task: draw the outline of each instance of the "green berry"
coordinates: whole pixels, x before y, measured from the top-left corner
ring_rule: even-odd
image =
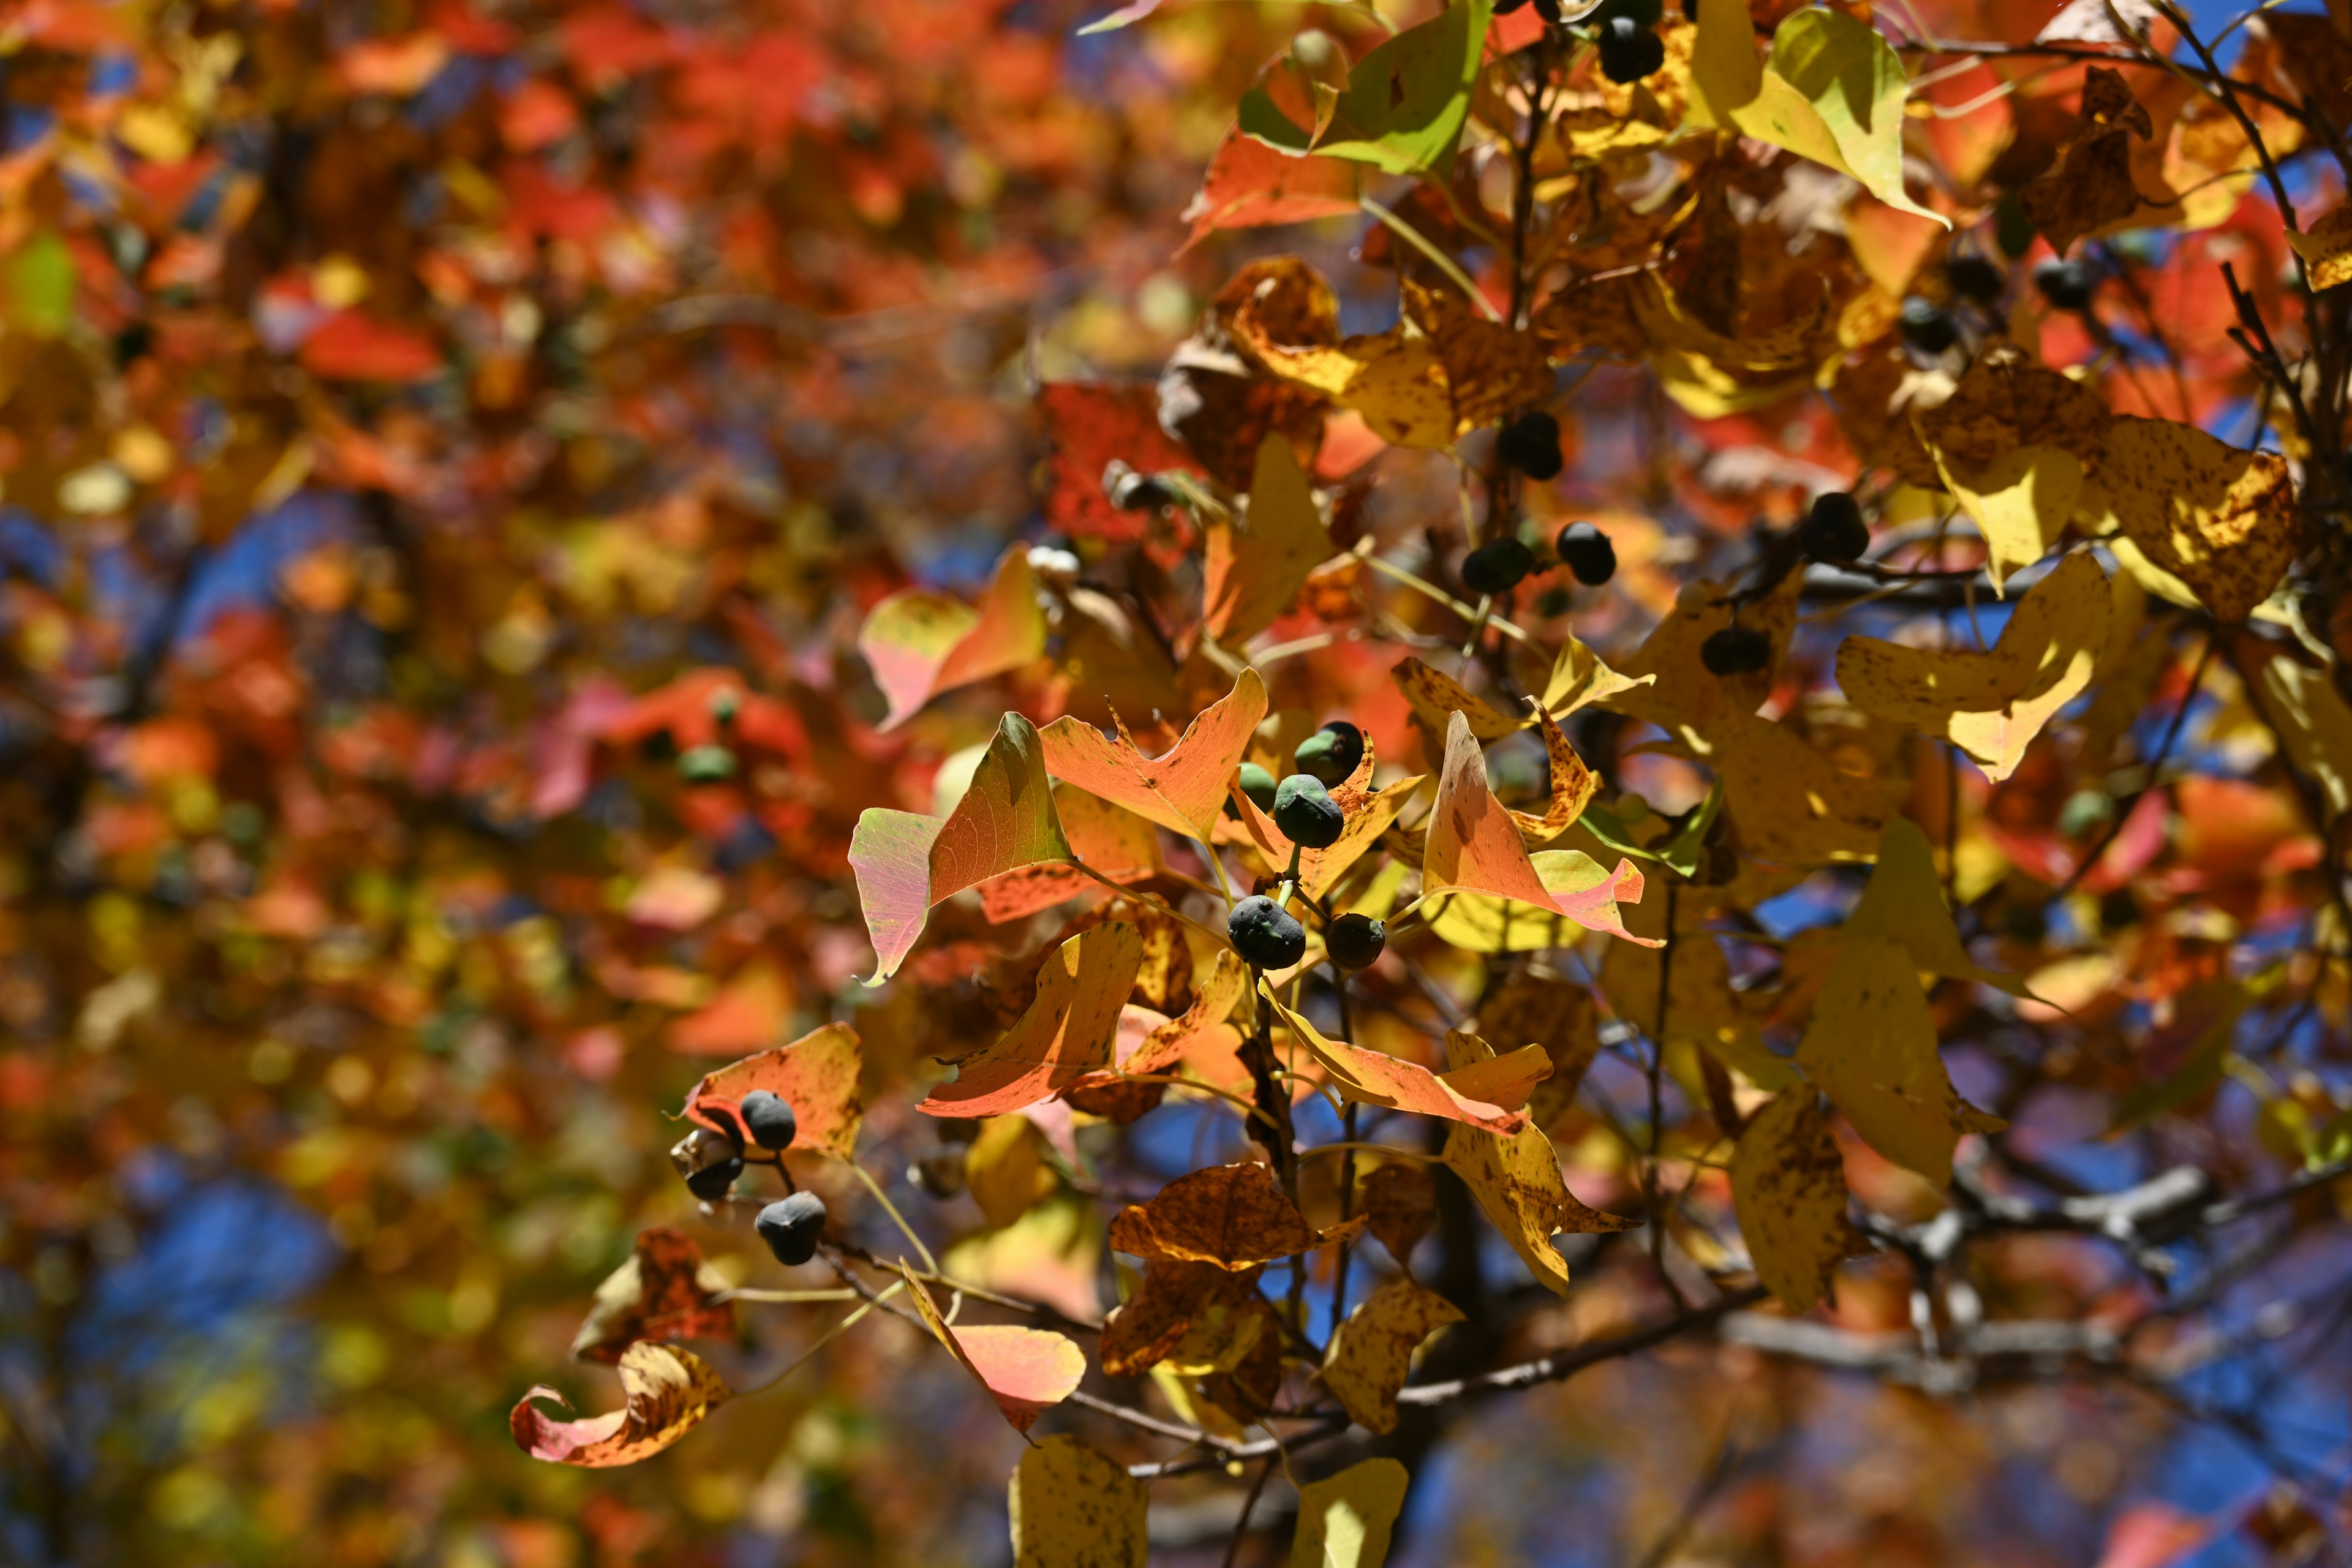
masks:
[[[736,772],[737,763],[734,753],[726,747],[715,744],[704,744],[690,748],[678,757],[677,764],[679,773],[688,782],[698,784],[716,783],[730,777]]]
[[[1295,965],[1305,953],[1306,936],[1301,923],[1268,898],[1258,894],[1235,902],[1229,918],[1228,935],[1237,953],[1248,963],[1259,969],[1278,970]]]
[[[1461,568],[1462,582],[1474,593],[1483,595],[1497,595],[1510,592],[1534,569],[1534,557],[1527,546],[1516,538],[1497,539],[1469,552]]]
[[[1239,769],[1239,784],[1241,792],[1263,811],[1272,811],[1278,792],[1276,781],[1268,770],[1255,763],[1244,763]]]
[[[1354,774],[1364,752],[1362,731],[1346,721],[1332,721],[1299,744],[1295,756],[1300,772],[1314,776],[1328,787],[1335,787]]]
[[[1352,971],[1368,968],[1380,958],[1385,944],[1385,922],[1359,913],[1349,913],[1340,917],[1331,924],[1326,934],[1326,947],[1334,962],[1343,969]]]
[[[822,1197],[803,1190],[765,1206],[755,1219],[755,1228],[779,1262],[790,1267],[806,1263],[814,1257],[826,1223],[826,1208]]]
[[[1293,842],[1307,849],[1326,849],[1338,841],[1347,826],[1343,811],[1318,778],[1300,773],[1284,780],[1277,791],[1272,815],[1276,827]]]

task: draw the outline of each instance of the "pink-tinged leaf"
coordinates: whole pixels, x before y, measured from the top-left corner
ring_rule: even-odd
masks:
[[[1056,812],[1075,857],[1100,875],[1118,883],[1131,883],[1155,875],[1160,866],[1157,836],[1152,825],[1132,812],[1067,783],[1053,785]],[[980,892],[985,915],[994,924],[1022,918],[1089,890],[1104,891],[1100,883],[1076,868],[1047,863],[1017,870],[981,884]]]
[[[1131,0],[1130,4],[1076,30],[1079,37],[1083,37],[1123,28],[1147,17],[1157,10],[1162,0]]]
[[[651,1227],[637,1234],[632,1257],[597,1287],[589,1314],[572,1344],[573,1358],[615,1363],[629,1345],[643,1341],[672,1341],[694,1338],[732,1339],[737,1323],[734,1303],[722,1298],[728,1284],[707,1264],[698,1245],[683,1233],[667,1227]]]
[[[1264,683],[1255,668],[1244,668],[1229,694],[1198,714],[1173,748],[1159,758],[1146,758],[1115,713],[1116,738],[1108,737],[1076,717],[1066,716],[1047,726],[1040,737],[1050,773],[1176,833],[1205,839],[1213,829],[1226,797],[1228,785],[1268,707]]]
[[[1215,521],[1208,525],[1204,565],[1203,626],[1210,637],[1236,647],[1267,626],[1290,605],[1311,573],[1335,552],[1308,483],[1286,436],[1269,434],[1258,448],[1247,510],[1241,519]]]
[[[1487,895],[1557,911],[1589,927],[1624,935],[1614,905],[1639,900],[1643,888],[1642,877],[1624,860],[1607,880],[1582,891],[1558,894],[1547,887],[1530,859],[1517,819],[1493,797],[1481,749],[1465,718],[1458,710],[1449,715],[1444,756],[1423,853],[1424,895],[1452,889]]]
[[[863,910],[879,963],[869,984],[879,984],[894,973],[919,937],[930,907],[958,892],[1025,866],[1071,858],[1071,850],[1055,811],[1038,733],[1024,717],[1008,712],[961,801],[947,818],[870,807],[861,814],[847,857],[856,877]]]
[[[748,689],[743,675],[734,669],[716,668],[695,670],[637,698],[616,702],[601,693],[585,727],[590,734],[616,746],[634,746],[655,735],[665,734],[678,752],[723,741],[731,746],[748,746],[797,759],[807,758],[810,749],[805,727],[797,711],[782,701]]]
[[[1049,1098],[1086,1075],[1109,1067],[1119,1015],[1142,963],[1142,939],[1136,924],[1116,921],[1078,933],[1049,953],[1039,972],[1036,996],[1020,1020],[1001,1039],[959,1064],[959,1079],[936,1089],[917,1109],[938,1117],[983,1117],[1003,1114]]]
[[[1507,1137],[1528,1123],[1523,1105],[1535,1084],[1551,1072],[1550,1058],[1540,1046],[1528,1046],[1507,1056],[1440,1076],[1422,1065],[1323,1037],[1308,1021],[1283,1006],[1269,985],[1261,985],[1261,995],[1273,1005],[1275,1016],[1325,1068],[1344,1099],[1461,1122]],[[1510,1110],[1495,1101],[1475,1098],[1466,1089],[1493,1093],[1517,1101]]]
[[[684,1349],[641,1340],[621,1352],[617,1368],[625,1394],[625,1407],[602,1416],[558,1421],[538,1408],[537,1401],[547,1400],[569,1411],[571,1406],[559,1392],[541,1384],[530,1389],[510,1413],[510,1429],[519,1447],[535,1459],[583,1468],[611,1468],[635,1463],[671,1446],[730,1396],[730,1391],[709,1365]]]
[[[845,1024],[830,1024],[790,1044],[760,1052],[704,1076],[688,1094],[683,1113],[697,1123],[740,1139],[743,1134],[739,1110],[742,1099],[758,1089],[774,1093],[793,1106],[798,1125],[792,1148],[814,1150],[845,1160],[851,1159],[864,1109],[860,1083],[863,1069],[862,1045],[856,1030]]]
[[[992,583],[977,609],[947,596],[915,588],[894,594],[873,607],[860,630],[857,644],[889,706],[881,728],[887,731],[903,722],[936,695],[1032,663],[1045,652],[1046,624],[1025,548],[1016,544],[1000,560]]]
[[[1037,404],[1055,449],[1045,481],[1045,517],[1048,527],[1071,538],[1094,537],[1121,542],[1140,540],[1148,531],[1148,512],[1122,510],[1112,505],[1103,488],[1104,472],[1115,458],[1145,474],[1176,471],[1202,477],[1206,472],[1187,448],[1163,430],[1159,422],[1159,392],[1154,383],[1048,382],[1038,389]]]
[[[759,1049],[777,1037],[794,1001],[791,985],[782,970],[771,961],[755,960],[729,982],[709,1002],[694,1013],[671,1024],[666,1037],[670,1050],[692,1056],[738,1055]]]
[[[1025,1435],[1045,1410],[1062,1402],[1077,1388],[1086,1373],[1086,1354],[1074,1342],[1058,1332],[1016,1326],[956,1326],[946,1323],[924,1285],[902,1267],[909,1296],[931,1332],[993,1397],[1001,1412],[1015,1430]]]
[[[1344,160],[1310,155],[1292,156],[1234,129],[1228,132],[1213,154],[1199,191],[1181,216],[1192,227],[1183,249],[1189,250],[1215,231],[1274,226],[1360,213],[1360,166]]]

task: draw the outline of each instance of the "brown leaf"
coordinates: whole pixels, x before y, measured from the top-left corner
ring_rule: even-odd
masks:
[[[2238,449],[2192,426],[2167,420],[2118,416],[2107,431],[2099,485],[2122,536],[2147,564],[2179,582],[2221,621],[2242,624],[2275,588],[2299,547],[2302,526],[2288,461],[2279,455]]]
[[[1532,1121],[1547,1128],[1572,1103],[1583,1076],[1599,1051],[1598,1024],[1591,992],[1546,971],[1531,968],[1513,977],[1481,1004],[1477,1016],[1478,1033],[1505,1052],[1527,1044],[1541,1045],[1552,1063],[1552,1073],[1537,1086],[1527,1105]],[[1627,944],[1611,944],[1612,958],[1620,946],[1654,962],[1650,951]]]
[[[1111,1222],[1108,1239],[1113,1249],[1142,1258],[1202,1262],[1237,1271],[1274,1259],[1309,1251],[1322,1240],[1277,1186],[1270,1171],[1262,1164],[1244,1163],[1199,1170],[1170,1183],[1146,1205],[1125,1207]]]
[[[1504,1139],[1459,1123],[1450,1127],[1443,1160],[1466,1184],[1489,1221],[1517,1252],[1540,1284],[1565,1295],[1570,1279],[1566,1262],[1549,1238],[1563,1230],[1592,1234],[1636,1228],[1642,1221],[1588,1208],[1567,1191],[1555,1148],[1541,1129],[1530,1124]]]
[[[572,1344],[573,1358],[615,1363],[629,1345],[638,1342],[732,1337],[737,1324],[732,1300],[716,1300],[727,1290],[726,1281],[707,1265],[697,1244],[683,1233],[667,1227],[651,1227],[638,1233],[631,1258],[597,1287],[590,1311]]]
[[[1805,1312],[1827,1292],[1836,1262],[1867,1247],[1848,1218],[1848,1194],[1842,1159],[1826,1112],[1811,1085],[1800,1085],[1781,1092],[1755,1113],[1740,1136],[1730,1164],[1735,1212],[1760,1279],[1790,1312]]]
[[[1221,1307],[1230,1313],[1256,1293],[1259,1269],[1231,1270],[1213,1263],[1164,1259],[1149,1260],[1134,1294],[1109,1316],[1104,1326],[1099,1352],[1103,1372],[1111,1376],[1131,1376],[1142,1373],[1168,1356],[1185,1339],[1198,1319]]]
[[[1401,1267],[1406,1267],[1417,1244],[1435,1221],[1434,1186],[1425,1170],[1417,1164],[1400,1161],[1384,1163],[1373,1170],[1363,1181],[1364,1205],[1370,1231]]]
[[[1149,1492],[1145,1483],[1129,1476],[1124,1468],[1067,1435],[1054,1435],[1024,1452],[1009,1484],[1009,1519],[1014,1568],[1147,1568],[1150,1545],[1147,1525]]]
[[[2116,70],[2095,66],[2085,71],[2080,126],[2061,149],[2053,165],[2018,190],[2019,202],[2027,217],[2062,256],[2080,236],[2125,224],[2145,206],[2168,207],[2179,199],[2170,189],[2144,193],[2134,180],[2132,140],[2147,141],[2153,136],[2153,121]]]

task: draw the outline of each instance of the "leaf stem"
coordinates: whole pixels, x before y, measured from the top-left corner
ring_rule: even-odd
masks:
[[[912,1246],[924,1263],[925,1268],[934,1275],[938,1274],[938,1264],[923,1241],[903,1216],[883,1189],[859,1163],[851,1161],[850,1165],[869,1192]]]
[[[1503,316],[1453,258],[1412,227],[1402,217],[1370,196],[1361,196],[1360,205],[1415,248],[1457,285],[1491,322],[1502,323]]]

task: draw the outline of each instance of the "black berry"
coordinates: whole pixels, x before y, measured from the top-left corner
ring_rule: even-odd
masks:
[[[1604,0],[1589,19],[1596,25],[1604,25],[1619,16],[1628,17],[1643,27],[1656,27],[1664,18],[1664,0]]]
[[[756,1089],[743,1097],[740,1108],[740,1116],[751,1140],[763,1150],[779,1151],[788,1148],[793,1141],[797,1131],[796,1115],[790,1102],[771,1091]]]
[[[1242,899],[1234,907],[1229,918],[1228,935],[1238,955],[1256,968],[1278,970],[1296,964],[1304,954],[1307,941],[1302,924],[1269,899],[1261,895]]]
[[[703,1166],[687,1175],[686,1184],[694,1196],[708,1202],[718,1202],[727,1196],[744,1170],[744,1160],[739,1155],[730,1155],[721,1160]]]
[[[765,1206],[755,1219],[755,1229],[780,1263],[793,1267],[809,1261],[814,1255],[825,1226],[827,1209],[822,1199],[813,1193],[803,1190]]]
[[[1932,301],[1916,295],[1906,298],[1902,303],[1897,322],[1898,331],[1906,343],[1923,353],[1940,354],[1953,347],[1958,342],[1958,331],[1948,314]]]
[[[1474,593],[1483,595],[1496,595],[1509,592],[1533,570],[1534,557],[1527,546],[1516,538],[1502,538],[1476,548],[1465,558],[1461,570],[1462,582]]]
[[[1354,773],[1362,758],[1364,749],[1362,732],[1357,726],[1344,721],[1332,721],[1299,744],[1296,753],[1297,765],[1302,773],[1314,776],[1328,787],[1337,786]]]
[[[1622,85],[1634,83],[1662,68],[1665,59],[1664,44],[1658,36],[1625,15],[1613,17],[1601,28],[1599,43],[1599,56],[1603,74],[1612,81]]]
[[[1603,584],[1612,578],[1618,563],[1611,538],[1589,521],[1579,521],[1564,527],[1556,539],[1556,552],[1578,582],[1589,586]]]
[[[1558,476],[1563,467],[1559,423],[1550,413],[1538,409],[1524,412],[1504,426],[1497,437],[1496,453],[1504,463],[1537,480],[1549,480]]]
[[[1103,487],[1107,497],[1114,507],[1125,510],[1157,510],[1174,502],[1176,496],[1168,485],[1155,476],[1139,473],[1123,462],[1114,459],[1103,475]]]
[[[1808,557],[1815,562],[1845,563],[1858,559],[1868,548],[1870,536],[1857,502],[1849,492],[1826,492],[1815,498],[1810,514],[1799,531],[1800,542]]]
[[[1706,639],[1701,647],[1701,662],[1709,672],[1720,677],[1751,673],[1764,668],[1771,658],[1771,642],[1764,633],[1754,628],[1734,625],[1717,631]]]
[[[2086,310],[2092,302],[2097,281],[2096,275],[2089,265],[2080,260],[2051,259],[2037,265],[2033,274],[2034,282],[2048,302],[2056,309],[2075,311]]]
[[[1307,849],[1326,849],[1338,841],[1347,826],[1344,815],[1321,781],[1303,772],[1285,779],[1277,790],[1272,816],[1276,827],[1293,842]]]
[[[1326,934],[1326,946],[1333,961],[1343,969],[1352,971],[1368,968],[1380,958],[1385,944],[1385,922],[1359,913],[1342,915],[1331,924]]]
[[[1987,258],[1976,255],[1963,255],[1950,259],[1947,265],[1947,279],[1955,295],[1989,306],[1997,301],[2006,288],[2007,271]]]

